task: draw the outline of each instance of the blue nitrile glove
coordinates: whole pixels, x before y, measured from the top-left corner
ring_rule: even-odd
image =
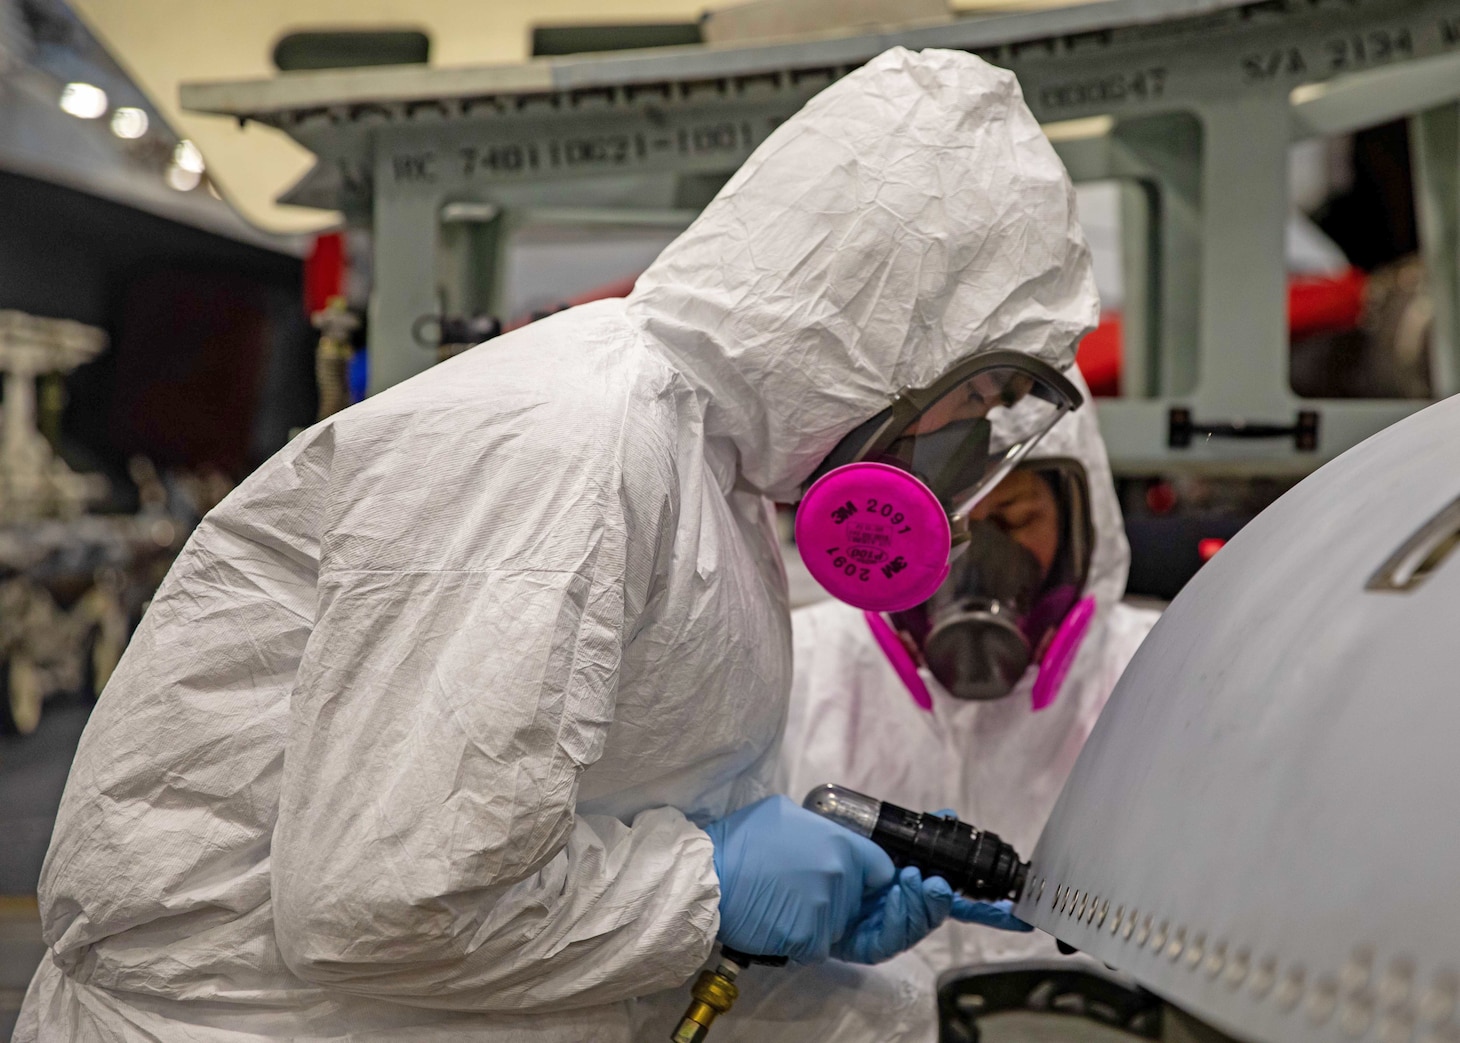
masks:
[[[950,915],[956,921],[975,924],[1013,932],[1030,932],[1034,930],[1032,926],[1012,914],[1013,902],[1008,900],[995,902],[975,901],[956,894]],[[933,813],[940,818],[957,818],[956,813],[951,809],[943,809]]]
[[[860,917],[863,903],[886,889],[896,876],[890,857],[875,843],[801,807],[784,796],[770,796],[705,827],[713,842],[713,862],[721,886],[719,939],[727,946],[752,955],[787,956],[801,963],[825,960],[833,946]]]
[[[848,962],[866,964],[880,963],[916,945],[947,919],[955,902],[955,896],[949,885],[939,876],[924,880],[918,868],[906,867],[901,870],[895,883],[883,894],[864,903],[863,915],[831,950],[833,957]]]
[[[1023,921],[1012,913],[1014,902],[1007,900],[995,902],[975,901],[958,894],[954,900],[951,915],[954,920],[965,923],[977,924],[997,929],[1015,932],[1029,932],[1034,930],[1033,926]]]

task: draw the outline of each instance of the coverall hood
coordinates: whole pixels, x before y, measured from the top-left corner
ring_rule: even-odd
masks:
[[[964,52],[894,48],[820,93],[765,141],[699,217],[641,276],[628,300],[629,318],[695,382],[706,399],[707,435],[734,443],[743,480],[773,498],[786,501],[844,435],[883,408],[900,388],[928,385],[965,357],[997,347],[1026,352],[1063,369],[1072,361],[1076,342],[1098,319],[1098,303],[1088,248],[1076,220],[1074,194],[1065,170],[1027,108],[1015,77]]]

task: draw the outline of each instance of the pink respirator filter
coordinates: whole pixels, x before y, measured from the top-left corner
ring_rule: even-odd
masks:
[[[898,635],[879,612],[863,612],[875,639],[897,675],[909,692],[915,704],[925,711],[933,711],[932,697],[920,673],[916,663]]]
[[[1093,617],[1096,603],[1093,597],[1087,596],[1078,602],[1066,615],[1040,662],[1039,672],[1031,693],[1031,709],[1036,712],[1045,709],[1054,702],[1069,671]]]
[[[834,597],[855,607],[880,613],[907,610],[930,598],[948,574],[951,533],[948,517],[934,494],[912,474],[887,464],[860,462],[836,468],[813,483],[798,507],[795,525],[797,546],[810,574]]]

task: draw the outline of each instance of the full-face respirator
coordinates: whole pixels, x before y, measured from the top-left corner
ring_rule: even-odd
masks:
[[[1032,664],[1041,668],[1031,696],[1035,710],[1051,702],[1090,616],[1093,604],[1080,597],[1087,580],[1094,537],[1084,470],[1075,460],[1043,459],[1023,462],[1005,481],[1006,486],[1018,479],[1033,491],[1006,509],[997,490],[974,510],[965,547],[952,566],[949,577],[928,600],[914,608],[890,614],[890,626],[920,651],[922,660],[949,695],[966,700],[996,700],[1010,693]],[[1047,549],[1021,529],[1021,515],[1035,509],[1048,514]]]

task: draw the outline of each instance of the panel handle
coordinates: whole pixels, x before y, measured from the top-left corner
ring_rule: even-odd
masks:
[[[1460,496],[1441,510],[1405,541],[1371,577],[1365,586],[1367,590],[1403,592],[1413,590],[1441,566],[1446,559],[1460,544]]]

